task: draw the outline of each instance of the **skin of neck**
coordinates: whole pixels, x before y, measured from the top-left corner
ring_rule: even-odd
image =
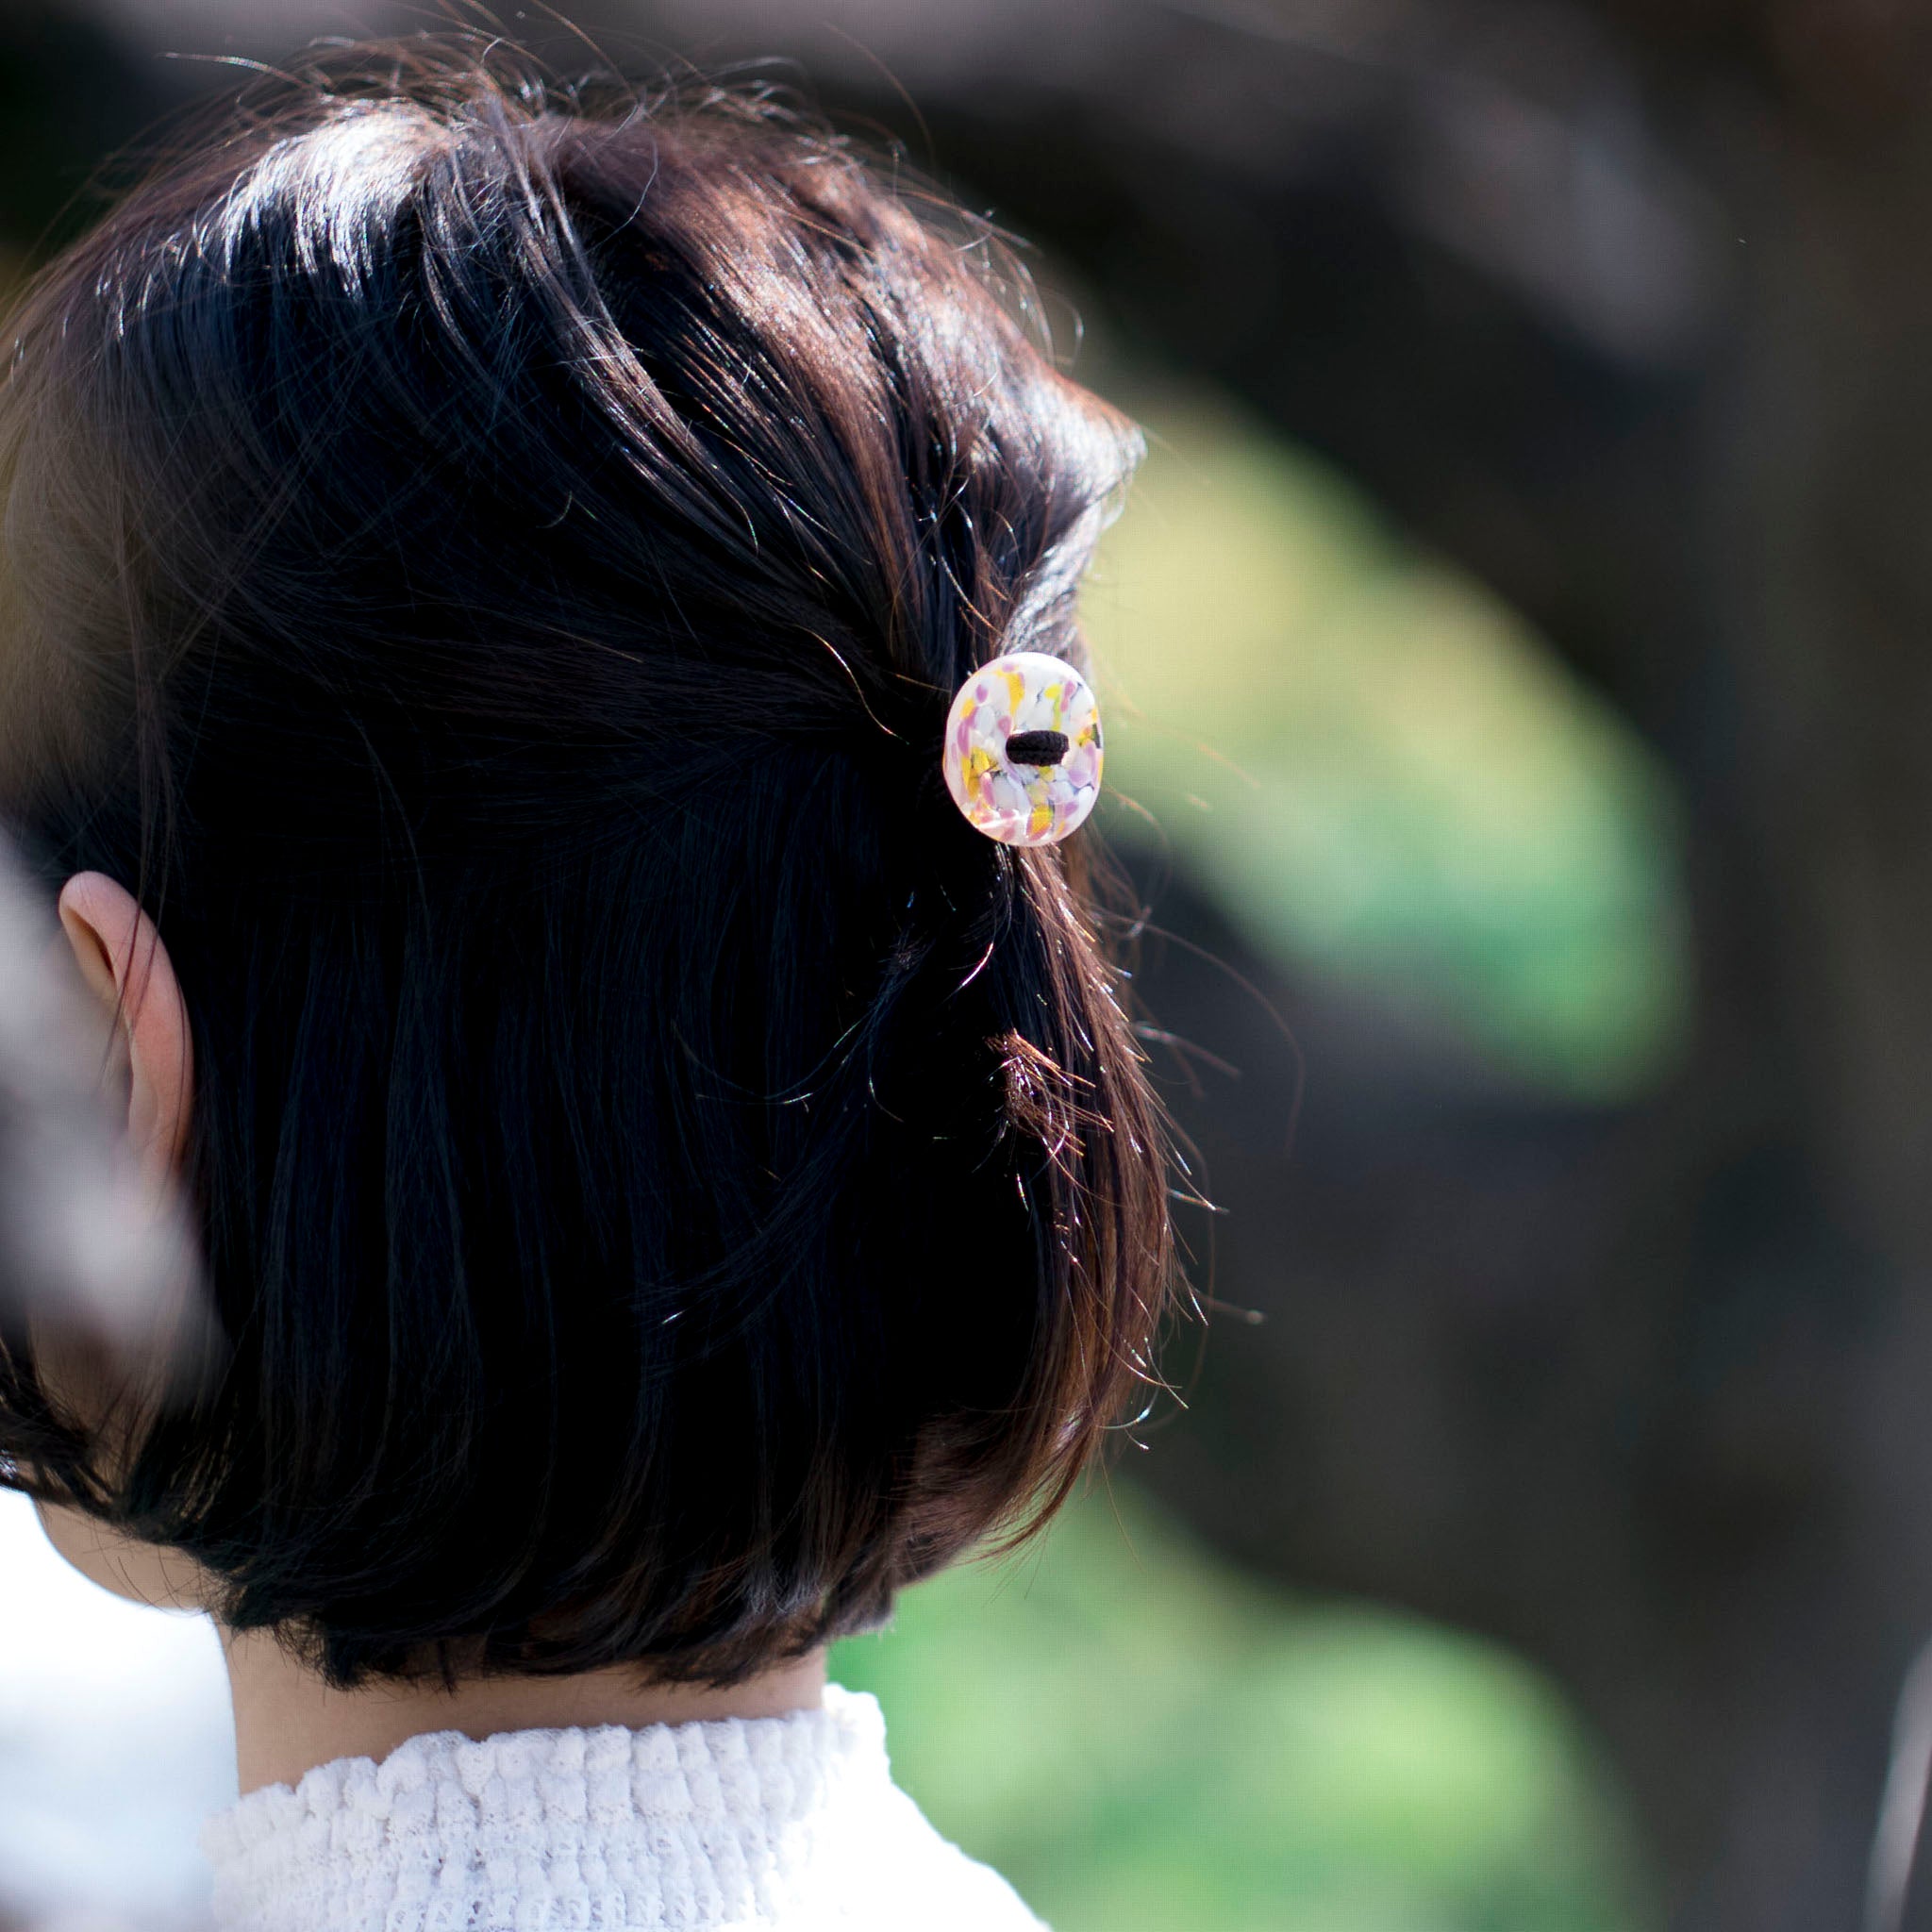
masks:
[[[240,1791],[296,1783],[311,1768],[343,1757],[384,1758],[413,1736],[454,1730],[477,1740],[509,1730],[619,1725],[630,1728],[704,1721],[775,1717],[821,1706],[826,1669],[823,1648],[724,1689],[650,1679],[638,1666],[620,1666],[564,1676],[492,1676],[463,1679],[452,1691],[437,1681],[377,1680],[351,1690],[334,1690],[266,1632],[236,1633],[218,1622],[231,1690]],[[215,1599],[206,1577],[179,1556],[139,1542],[72,1509],[42,1506],[41,1520],[56,1550],[90,1580],[128,1600],[169,1608],[203,1608]]]
[[[519,1729],[671,1724],[732,1718],[769,1718],[820,1706],[826,1678],[823,1649],[724,1689],[649,1680],[634,1668],[608,1668],[568,1676],[500,1676],[464,1680],[450,1691],[440,1684],[386,1681],[347,1691],[333,1690],[266,1634],[222,1632],[232,1696],[241,1792],[278,1784],[293,1786],[308,1769],[344,1757],[382,1759],[413,1736],[455,1730],[475,1740]]]

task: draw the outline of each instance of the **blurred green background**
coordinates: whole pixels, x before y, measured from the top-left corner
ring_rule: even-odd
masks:
[[[1213,1559],[1125,1487],[1085,1496],[1030,1550],[998,1564],[968,1564],[909,1593],[891,1632],[843,1643],[832,1659],[835,1679],[881,1698],[896,1773],[943,1833],[1001,1871],[1057,1932],[1626,1932],[1653,1923],[1628,1824],[1605,1766],[1553,1688],[1500,1649],[1372,1606],[1272,1595]]]
[[[1572,1096],[1620,1098],[1657,1079],[1682,1038],[1686,1000],[1676,835],[1668,785],[1645,750],[1500,603],[1445,563],[1414,552],[1335,474],[1205,391],[1128,395],[1150,436],[1150,457],[1088,591],[1087,615],[1107,697],[1115,838],[1166,841],[1223,889],[1229,912],[1271,949],[1416,1004],[1525,1082]],[[1655,1923],[1633,1834],[1607,1764],[1554,1686],[1499,1648],[1371,1605],[1274,1594],[1215,1558],[1125,1484],[1090,1493],[1034,1548],[1002,1563],[969,1565],[911,1593],[891,1633],[841,1646],[833,1674],[882,1698],[898,1773],[943,1831],[1003,1872],[1058,1932],[1625,1932]]]
[[[1150,455],[1090,585],[1085,608],[1108,701],[1109,789],[1135,801],[1263,951],[1430,1008],[1482,1057],[1553,1092],[1593,1101],[1623,1100],[1655,1083],[1685,1037],[1690,986],[1674,814],[1667,776],[1625,724],[1593,697],[1509,609],[1469,575],[1407,545],[1346,480],[1211,394],[1158,392],[1126,399],[1149,432]],[[1115,836],[1136,837],[1135,820],[1115,810]]]

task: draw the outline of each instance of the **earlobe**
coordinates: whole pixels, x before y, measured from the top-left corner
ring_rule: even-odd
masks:
[[[192,1093],[192,1046],[186,1008],[171,961],[155,924],[125,887],[102,873],[82,873],[68,879],[58,899],[59,919],[84,982],[108,1015],[125,1046],[129,1075],[127,1133],[144,1171],[159,1184],[176,1173],[186,1148]]]

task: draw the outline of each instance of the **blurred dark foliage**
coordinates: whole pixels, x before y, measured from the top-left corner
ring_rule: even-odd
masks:
[[[86,225],[105,207],[112,171],[104,166],[193,92],[198,75],[161,61],[85,11],[52,0],[9,0],[0,10],[0,241],[18,254],[42,257]]]
[[[1634,49],[1656,56],[1666,77],[1690,66],[1722,81],[1740,78],[1775,99],[1782,108],[1809,119],[1839,124],[1848,134],[1869,133],[1874,124],[1910,119],[1922,112],[1932,91],[1932,12],[1919,0],[1602,0],[1601,12],[1629,33]]]
[[[1322,987],[1245,951],[1219,907],[1157,866],[1146,880],[1159,924],[1139,984],[1160,1025],[1243,1070],[1235,1087],[1182,1059],[1166,1073],[1217,1201],[1213,1292],[1268,1319],[1217,1325],[1178,1420],[1135,1467],[1224,1550],[1291,1583],[1382,1595],[1504,1637],[1557,1672],[1618,1751],[1662,1862],[1673,1924],[1734,1932],[1824,1932],[1857,1924],[1895,1692],[1932,1612],[1932,8],[1901,0],[1081,0],[1061,6],[850,6],[840,32],[773,0],[602,1],[577,17],[620,54],[799,52],[838,108],[874,121],[1047,250],[1134,355],[1210,377],[1351,472],[1424,541],[1483,575],[1649,738],[1676,777],[1689,828],[1698,1024],[1685,1065],[1656,1095],[1618,1109],[1567,1108],[1518,1090],[1356,988]],[[67,8],[14,7],[0,26],[0,235],[26,249],[75,218],[91,159],[172,105],[184,73]],[[242,25],[236,44],[268,54],[295,31]],[[1924,1882],[1906,1922],[1932,1925]]]

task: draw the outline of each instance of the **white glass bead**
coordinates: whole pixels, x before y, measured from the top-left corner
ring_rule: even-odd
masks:
[[[994,658],[966,680],[953,701],[945,731],[942,764],[947,788],[962,814],[979,830],[1001,842],[1024,846],[1057,843],[1085,821],[1099,795],[1103,749],[1097,706],[1088,684],[1073,666],[1046,653],[1020,652]],[[1057,734],[1066,744],[1056,762],[1040,763],[1009,758],[1008,741],[1040,734]]]

